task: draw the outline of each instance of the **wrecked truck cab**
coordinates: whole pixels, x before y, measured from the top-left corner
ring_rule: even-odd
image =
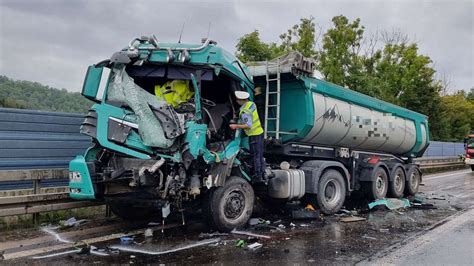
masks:
[[[246,153],[241,151],[248,146],[248,142],[240,130],[232,131],[229,126],[236,118],[239,107],[235,100],[234,92],[238,90],[252,92],[253,84],[247,69],[234,56],[217,46],[215,42],[205,39],[201,45],[173,44],[160,44],[152,37],[142,37],[132,41],[128,47],[114,54],[110,58],[88,68],[82,91],[83,96],[96,102],[89,111],[81,127],[81,132],[91,137],[94,145],[70,162],[70,197],[77,199],[94,199],[103,201],[111,206],[111,210],[120,217],[128,219],[146,218],[156,214],[168,215],[165,209],[182,210],[183,205],[203,202],[209,207],[217,202],[224,202],[222,206],[214,206],[212,211],[221,220],[213,222],[217,229],[228,230],[243,225],[252,213],[254,195],[249,182],[248,169],[245,163]],[[239,184],[238,189],[244,187],[249,191],[235,192],[235,184]],[[230,205],[233,209],[232,214],[223,212]],[[238,207],[232,205],[237,199],[242,201]],[[233,186],[232,193],[228,194],[226,186]],[[236,180],[227,185],[227,178]]]

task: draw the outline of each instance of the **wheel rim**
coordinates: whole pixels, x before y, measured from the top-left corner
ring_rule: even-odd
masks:
[[[224,200],[224,214],[226,218],[235,220],[236,219],[241,216],[245,208],[245,198],[242,192],[238,190],[234,190],[227,194],[227,195]]]
[[[335,205],[339,202],[341,195],[341,189],[337,182],[333,180],[328,180],[325,185],[324,190],[324,198],[327,204],[331,205]]]
[[[401,174],[397,174],[394,179],[394,183],[396,191],[399,192],[402,190],[403,182],[402,183],[402,178]]]
[[[418,184],[418,178],[416,173],[414,171],[411,175],[410,181],[410,185],[413,190],[417,188]]]
[[[376,177],[376,191],[377,195],[383,195],[383,194],[385,190],[385,182],[384,178],[380,175]]]

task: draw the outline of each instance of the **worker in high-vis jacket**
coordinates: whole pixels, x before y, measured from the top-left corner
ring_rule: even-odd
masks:
[[[265,169],[265,164],[263,155],[264,149],[264,132],[259,117],[257,108],[255,103],[249,100],[249,93],[242,91],[236,91],[235,94],[237,102],[241,107],[239,113],[239,120],[238,124],[230,124],[230,129],[243,129],[245,133],[249,138],[250,150],[253,162],[253,168],[254,172],[252,178],[253,183],[266,182]]]

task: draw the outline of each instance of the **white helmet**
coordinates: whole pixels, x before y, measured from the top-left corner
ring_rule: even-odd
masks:
[[[235,95],[237,99],[242,100],[248,99],[250,96],[251,95],[247,92],[243,91],[235,91]]]

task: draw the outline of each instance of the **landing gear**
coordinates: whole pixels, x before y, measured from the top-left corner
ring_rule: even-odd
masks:
[[[252,186],[246,181],[239,177],[234,176],[227,179],[226,183],[222,186],[210,191],[207,199],[203,207],[207,217],[211,226],[222,232],[228,232],[245,225],[252,215],[255,198]]]

